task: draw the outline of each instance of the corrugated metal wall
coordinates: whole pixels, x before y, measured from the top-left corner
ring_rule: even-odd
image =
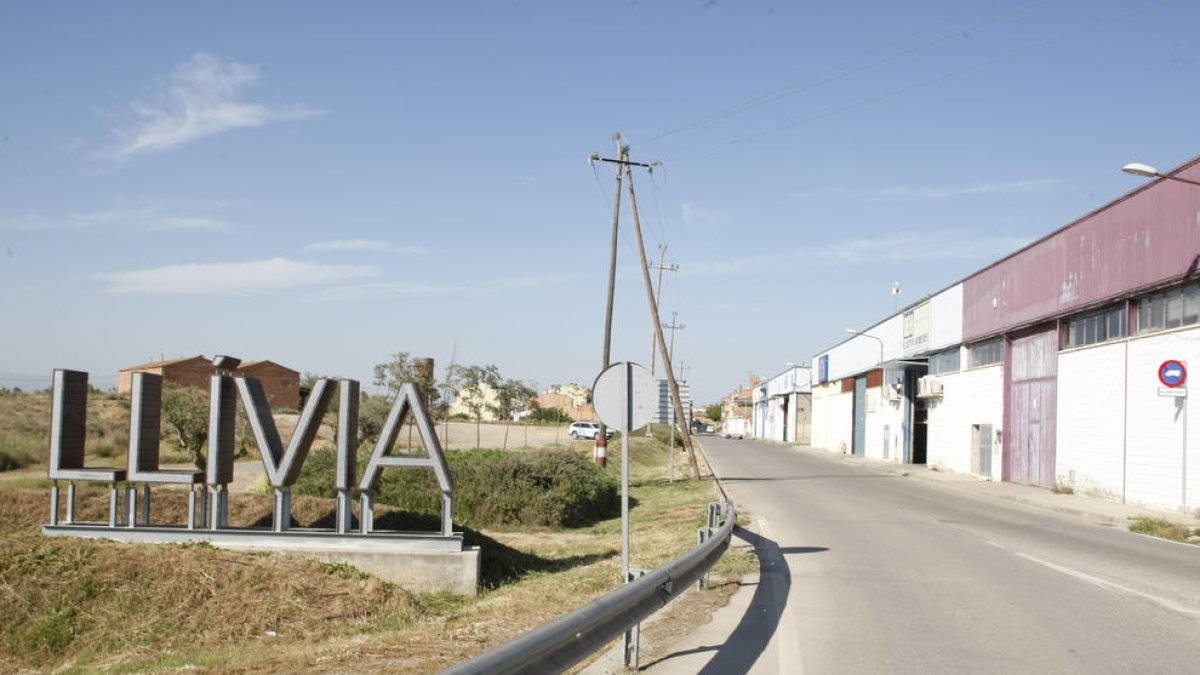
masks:
[[[1089,215],[1029,247],[967,279],[963,285],[963,338],[966,342],[1029,324],[1137,290],[1179,279],[1195,269],[1200,251],[1200,188],[1163,179]],[[1193,180],[1200,179],[1200,164],[1193,164],[1177,174]]]

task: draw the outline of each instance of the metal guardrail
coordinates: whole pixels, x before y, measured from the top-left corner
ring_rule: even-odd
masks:
[[[724,517],[724,523],[715,528],[701,528],[701,544],[682,556],[650,572],[591,603],[443,671],[443,675],[545,674],[562,672],[612,641],[681,594],[691,583],[702,580],[729,545],[735,519],[732,502],[710,504],[710,514]]]

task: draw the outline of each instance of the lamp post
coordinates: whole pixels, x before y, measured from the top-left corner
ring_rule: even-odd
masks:
[[[1129,174],[1138,176],[1154,178],[1160,178],[1200,186],[1200,181],[1196,181],[1167,174],[1160,173],[1155,167],[1139,163],[1130,163],[1122,167],[1122,171]]]
[[[1138,163],[1130,163],[1121,168],[1123,172],[1138,176],[1171,180],[1196,186],[1200,186],[1200,181],[1197,181],[1159,172],[1154,166]],[[1188,406],[1184,398],[1175,398],[1176,404],[1182,412],[1182,427],[1183,431],[1182,448],[1182,502],[1187,503],[1188,471],[1187,415]]]
[[[884,344],[881,338],[854,329],[846,328],[845,332],[858,336],[870,338],[876,340],[879,344],[879,358],[878,365],[882,366],[884,358]]]

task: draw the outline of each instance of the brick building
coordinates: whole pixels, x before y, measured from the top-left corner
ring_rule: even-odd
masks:
[[[536,400],[539,407],[543,409],[557,409],[565,414],[575,421],[589,421],[597,419],[593,405],[585,399],[581,401],[579,397],[557,392],[552,389],[538,396]]]
[[[149,373],[162,376],[165,383],[192,387],[208,391],[210,378],[215,372],[212,361],[202,355],[152,362],[126,368],[118,372],[117,389],[118,394],[130,394],[133,372]],[[231,373],[236,376],[252,377],[261,381],[269,402],[275,408],[299,408],[299,372],[268,360],[246,362]]]

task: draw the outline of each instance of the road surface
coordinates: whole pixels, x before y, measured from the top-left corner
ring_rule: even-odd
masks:
[[[1155,540],[1038,509],[980,498],[922,480],[812,451],[802,452],[783,446],[705,436],[705,451],[741,511],[757,517],[762,527],[757,544],[763,557],[762,573],[751,607],[702,673],[1200,673],[1200,547]]]

